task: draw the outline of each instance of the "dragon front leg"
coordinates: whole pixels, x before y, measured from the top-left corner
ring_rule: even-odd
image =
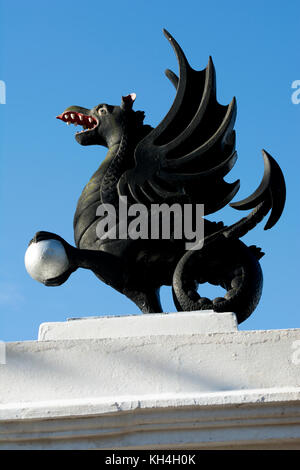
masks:
[[[138,289],[126,288],[123,290],[123,294],[125,295],[137,305],[143,313],[162,313],[163,311],[160,300],[159,289],[150,287],[142,290],[142,288]]]
[[[79,268],[88,269],[92,271],[107,284],[118,290],[123,289],[122,268],[120,260],[115,257],[110,253],[94,250],[79,249],[71,245],[58,235],[50,232],[41,231],[36,233],[30,242],[25,257],[25,261],[26,269],[33,278],[47,286],[58,286],[64,283],[68,279],[71,274]]]

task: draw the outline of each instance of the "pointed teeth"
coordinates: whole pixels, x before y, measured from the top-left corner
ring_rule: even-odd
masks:
[[[84,130],[90,130],[94,129],[97,125],[98,123],[97,119],[87,115],[75,112],[65,112],[67,113],[61,115],[59,118],[69,125],[74,124],[75,126],[80,125],[82,126]],[[83,132],[85,131],[80,131]]]

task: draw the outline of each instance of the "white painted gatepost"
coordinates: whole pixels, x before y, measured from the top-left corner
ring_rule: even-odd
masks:
[[[257,331],[238,331],[234,313],[217,314],[212,312],[186,312],[188,313],[156,314],[78,319],[59,323],[46,323],[41,325],[38,340],[6,344],[6,364],[0,364],[0,449],[238,449],[300,449],[300,329]]]

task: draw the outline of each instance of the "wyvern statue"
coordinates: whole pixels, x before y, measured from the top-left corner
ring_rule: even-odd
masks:
[[[163,32],[175,51],[179,65],[179,76],[167,69],[166,74],[176,89],[176,94],[172,107],[159,125],[154,128],[143,124],[144,112],[132,110],[136,94],[123,97],[120,107],[101,103],[90,109],[72,106],[56,117],[64,122],[83,126],[83,131],[75,133],[77,142],[82,145],[100,145],[108,148],[107,156],[85,187],[78,202],[74,218],[75,248],[58,235],[43,231],[37,233],[31,241],[25,257],[26,268],[32,277],[48,286],[61,286],[77,268],[90,269],[101,280],[127,296],[145,313],[162,313],[158,289],[163,285],[171,285],[176,308],[180,311],[204,310],[211,309],[217,312],[231,311],[236,313],[238,322],[242,322],[253,312],[261,296],[263,279],[259,260],[264,254],[255,246],[247,246],[238,239],[252,229],[271,211],[265,230],[272,228],[281,216],[285,202],[285,184],[283,175],[277,163],[266,151],[262,151],[265,169],[261,184],[251,197],[229,205],[238,210],[252,210],[247,217],[230,226],[204,219],[204,237],[201,241],[201,249],[186,250],[186,239],[174,237],[175,220],[169,237],[141,238],[98,236],[96,228],[105,215],[99,215],[99,207],[118,207],[120,200],[126,200],[129,208],[138,203],[149,209],[156,204],[203,204],[205,215],[214,213],[228,204],[239,190],[239,181],[229,184],[222,179],[233,167],[237,159],[234,127],[236,115],[236,99],[227,106],[220,105],[216,99],[215,71],[211,58],[203,71],[196,71],[192,69],[179,45],[168,32]],[[206,282],[224,287],[226,295],[211,300],[198,294],[198,285]],[[118,216],[114,228],[119,228],[122,222]]]

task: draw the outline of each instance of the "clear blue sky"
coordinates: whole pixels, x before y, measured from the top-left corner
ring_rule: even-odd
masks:
[[[166,67],[178,70],[172,49],[162,34],[163,27],[169,30],[182,46],[192,66],[202,69],[206,66],[209,54],[213,57],[217,73],[218,100],[227,105],[235,94],[239,105],[236,125],[239,160],[227,180],[241,179],[241,188],[235,200],[248,196],[259,184],[263,173],[262,148],[266,149],[277,159],[285,174],[287,186],[287,204],[280,222],[270,231],[264,233],[262,224],[245,237],[244,242],[261,246],[266,253],[261,262],[264,274],[264,292],[260,303],[254,314],[239,328],[246,329],[300,328],[299,295],[299,143],[300,105],[291,104],[292,82],[300,78],[299,26],[300,8],[298,1],[256,0],[251,2],[182,0],[114,2],[66,0],[11,2],[1,1],[0,66],[0,79],[5,81],[7,88],[6,104],[0,104],[1,133],[0,188],[1,229],[0,238],[0,340],[10,341],[36,339],[40,323],[47,321],[63,321],[67,318],[93,315],[138,313],[137,307],[133,303],[98,280],[90,271],[78,270],[62,287],[48,288],[31,279],[24,268],[24,255],[28,242],[37,230],[56,232],[73,244],[72,222],[77,201],[82,189],[105,155],[103,147],[80,147],[74,139],[74,126],[69,128],[54,118],[68,106],[75,104],[91,107],[101,102],[119,104],[122,94],[137,93],[135,108],[146,111],[146,122],[154,126],[162,119],[172,103],[175,91],[163,74]],[[213,218],[227,222],[237,221],[241,214],[227,207]],[[163,303],[167,311],[174,311],[169,288],[163,288]]]

